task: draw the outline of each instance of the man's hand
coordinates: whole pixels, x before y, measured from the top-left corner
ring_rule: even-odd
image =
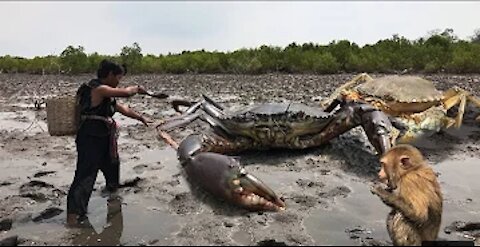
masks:
[[[148,94],[148,93],[143,87],[138,85],[137,88],[137,92],[140,94]]]
[[[117,102],[116,109],[117,111],[123,115],[133,119],[135,119],[143,123],[144,125],[148,127],[148,125],[154,122],[148,118],[145,117],[131,109],[125,105],[121,104]]]
[[[128,91],[131,97],[132,96],[136,94],[147,94],[147,91],[142,87],[138,85],[136,86],[130,86],[126,88]]]

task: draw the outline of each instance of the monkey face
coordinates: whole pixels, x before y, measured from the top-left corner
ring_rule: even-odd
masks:
[[[385,163],[383,162],[381,162],[381,169],[379,173],[378,174],[379,181],[386,184],[388,181],[387,172],[386,174],[385,167]]]
[[[397,164],[392,164],[387,161],[389,160],[383,159],[381,161],[381,169],[378,175],[380,182],[386,184],[390,190],[394,190],[397,188],[398,174],[394,171],[399,170],[394,166]]]
[[[412,170],[418,167],[424,163],[423,158],[421,154],[417,149],[412,146],[406,145],[398,145],[391,149],[381,157],[380,161],[381,165],[381,169],[378,175],[380,182],[384,183],[388,185],[389,189],[393,190],[397,189],[399,180],[407,173]]]

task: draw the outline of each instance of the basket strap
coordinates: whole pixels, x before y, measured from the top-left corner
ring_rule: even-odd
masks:
[[[118,132],[118,128],[116,122],[111,117],[107,117],[95,115],[81,115],[82,122],[88,119],[93,120],[98,120],[103,121],[106,123],[110,130],[110,153],[112,160],[118,161],[118,146],[117,141],[119,136]]]
[[[91,115],[82,115],[81,117],[82,121],[86,120],[87,119],[94,120],[98,120],[106,122],[108,124],[112,124],[113,120],[112,118],[104,117],[105,116]]]

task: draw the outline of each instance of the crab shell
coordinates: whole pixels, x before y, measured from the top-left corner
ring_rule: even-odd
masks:
[[[441,104],[444,95],[436,89],[431,81],[415,76],[387,76],[380,78],[371,80],[357,86],[356,89],[361,96],[368,101],[376,101],[380,100],[383,105],[391,111],[399,113],[404,113],[408,112],[415,113],[424,111],[433,106]]]

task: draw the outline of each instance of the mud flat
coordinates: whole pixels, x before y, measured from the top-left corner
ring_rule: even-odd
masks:
[[[35,110],[32,103],[45,97],[74,92],[80,84],[94,75],[68,76],[10,75],[0,74],[0,229],[0,239],[17,236],[19,245],[70,245],[74,244],[91,245],[299,245],[359,245],[390,244],[385,227],[385,219],[389,210],[378,198],[370,194],[369,189],[378,165],[372,148],[361,129],[356,128],[322,147],[299,151],[287,151],[249,152],[241,155],[241,161],[249,172],[263,180],[286,199],[287,211],[280,213],[253,213],[224,203],[197,189],[187,182],[177,161],[175,152],[156,138],[154,130],[117,115],[121,128],[119,145],[122,164],[121,175],[125,186],[120,190],[123,201],[112,211],[107,210],[107,201],[100,192],[104,183],[103,175],[99,175],[89,209],[89,225],[82,229],[65,229],[66,194],[74,175],[76,156],[74,137],[53,137],[48,135],[45,110]],[[122,101],[157,120],[173,114],[168,102],[173,98],[197,100],[203,92],[228,107],[238,107],[255,102],[278,102],[297,101],[313,106],[354,75],[284,75],[273,74],[256,76],[238,75],[149,75],[127,76],[123,84],[138,83],[154,91],[171,94],[170,99],[163,100],[139,96]],[[439,177],[445,198],[441,238],[451,240],[475,240],[479,245],[480,232],[473,223],[480,221],[480,126],[472,120],[480,111],[469,106],[463,128],[443,132],[415,144],[424,152]],[[443,90],[456,85],[480,95],[480,75],[425,75]],[[174,133],[175,138],[180,139],[193,132],[207,130],[207,125],[196,121],[189,128]]]

